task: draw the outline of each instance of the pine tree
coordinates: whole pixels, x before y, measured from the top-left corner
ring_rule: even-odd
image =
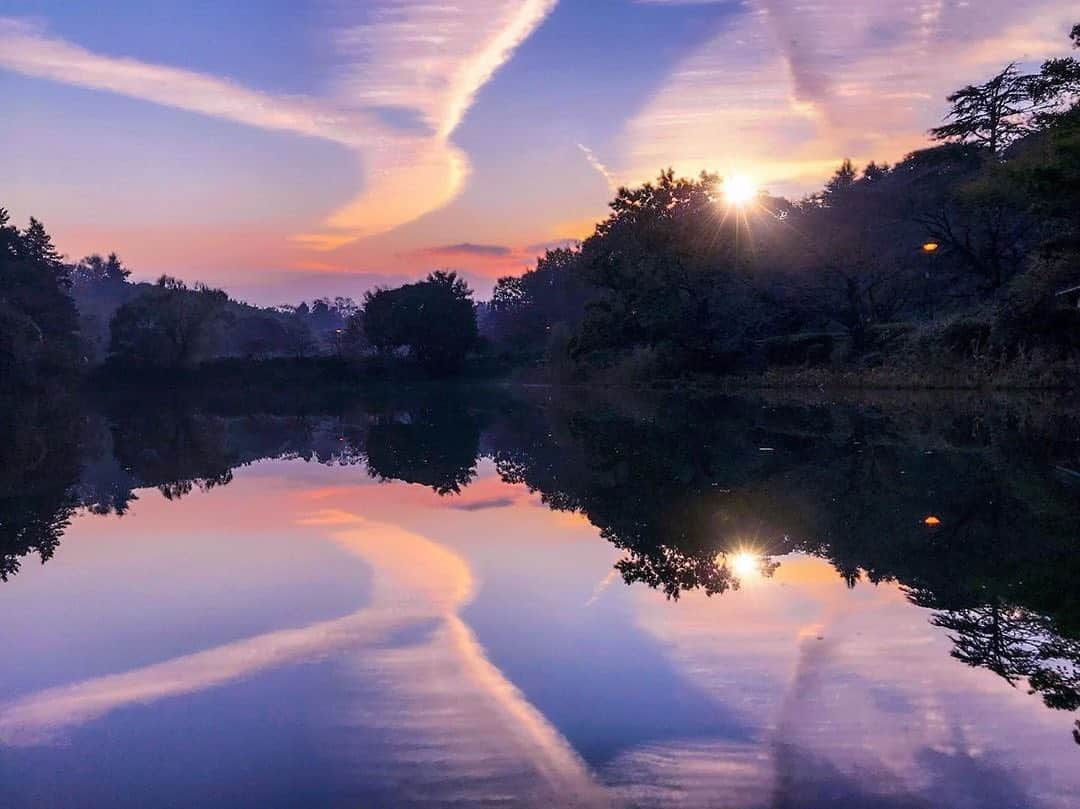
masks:
[[[952,106],[947,116],[948,123],[930,130],[931,136],[936,140],[950,142],[975,143],[986,147],[990,152],[999,153],[1016,140],[1032,131],[1030,115],[1033,111],[1034,76],[1020,73],[1012,62],[986,83],[979,85],[969,85],[949,95],[947,99]]]
[[[823,194],[826,205],[832,205],[852,188],[856,181],[858,173],[850,159],[845,159],[841,165],[827,182]]]
[[[21,234],[23,257],[46,266],[62,265],[62,256],[53,245],[51,237],[41,222],[35,218],[31,216],[28,227]]]

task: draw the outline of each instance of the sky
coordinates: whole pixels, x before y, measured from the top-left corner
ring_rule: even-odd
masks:
[[[141,280],[165,273],[218,285],[254,304],[275,304],[405,282],[438,268],[459,270],[484,299],[497,276],[523,273],[546,248],[586,237],[618,185],[643,183],[669,165],[685,175],[705,170],[746,175],[771,193],[797,196],[819,187],[842,159],[892,161],[926,144],[926,130],[941,120],[948,91],[986,78],[1010,60],[1034,63],[1065,52],[1077,8],[1064,0],[921,0],[858,3],[844,0],[465,0],[453,4],[419,0],[263,0],[259,2],[0,0],[0,90],[6,106],[0,129],[0,202],[20,224],[32,215],[44,221],[68,257],[116,250]]]

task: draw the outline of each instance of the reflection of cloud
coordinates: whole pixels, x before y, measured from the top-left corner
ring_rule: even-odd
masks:
[[[300,629],[278,631],[131,671],[46,690],[0,706],[0,743],[8,745],[40,744],[52,738],[60,730],[87,722],[125,705],[146,703],[210,688],[269,668],[316,659],[363,642],[372,642],[417,622],[453,612],[472,596],[472,577],[463,560],[429,540],[390,525],[368,522],[342,510],[325,508],[299,521],[303,525],[350,528],[334,537],[339,545],[369,562],[378,571],[372,605],[346,617],[313,624]]]
[[[417,0],[386,0],[363,7],[364,22],[342,19],[335,36],[342,63],[336,96],[333,100],[271,95],[197,72],[93,53],[14,19],[0,18],[0,67],[39,78],[106,91],[264,129],[283,131],[336,142],[359,154],[366,168],[363,193],[332,214],[323,229],[294,237],[299,244],[316,249],[332,249],[353,240],[389,230],[444,205],[460,192],[467,172],[467,157],[449,141],[478,91],[551,10],[557,0],[478,0],[465,9]]]
[[[275,632],[128,672],[93,679],[40,692],[0,706],[0,744],[11,746],[39,745],[51,741],[62,731],[91,721],[124,706],[151,703],[162,699],[212,688],[268,668],[317,659],[344,646],[384,636],[400,622],[410,620],[413,616],[380,614],[364,611],[340,619],[310,625],[302,629]]]
[[[528,807],[601,807],[610,801],[570,745],[488,659],[470,629],[454,615],[420,643],[390,648],[370,648],[356,654],[351,662],[355,681],[363,684],[362,699],[341,716],[342,732],[333,749],[353,770],[355,779],[365,792],[374,793],[378,805],[408,806],[487,805],[496,796],[514,797],[506,803]]]
[[[621,794],[655,807],[702,805],[723,786],[729,801],[718,806],[816,806],[815,796],[830,795],[832,803],[881,806],[999,806],[1003,794],[1011,805],[1071,807],[1080,775],[1069,763],[1074,753],[1062,742],[1060,721],[989,672],[967,669],[948,656],[950,643],[907,603],[896,585],[849,589],[824,560],[788,556],[769,586],[710,600],[698,592],[685,595],[678,610],[657,609],[658,594],[638,591],[641,626],[667,647],[669,657],[698,688],[756,729],[753,740],[677,741],[628,750],[603,768],[602,776]],[[1040,778],[1017,777],[1030,771],[1031,761],[1039,761]]]
[[[499,497],[452,503],[447,506],[454,510],[470,512],[510,507],[516,503],[515,499],[507,496]]]
[[[726,173],[736,169],[749,172],[758,181],[788,193],[818,185],[846,155],[859,161],[896,159],[926,143],[926,132],[943,114],[945,95],[956,87],[981,78],[1014,58],[1039,58],[1068,49],[1065,34],[1072,16],[1053,0],[989,0],[983,3],[944,3],[939,0],[920,0],[907,18],[885,4],[854,4],[841,0],[806,3],[793,0],[748,0],[745,11],[728,29],[687,58],[670,76],[666,85],[628,126],[628,148],[617,168],[619,176],[644,180],[668,164],[689,175],[706,168]]]
[[[585,602],[585,606],[589,607],[596,603],[611,584],[617,580],[619,576],[617,569],[612,569],[597,585],[594,589],[589,599]]]
[[[340,714],[344,738],[334,749],[345,757],[365,793],[384,789],[396,805],[444,804],[449,783],[464,803],[485,801],[496,787],[501,794],[525,796],[523,806],[597,807],[606,805],[605,793],[567,742],[486,657],[485,651],[457,613],[472,596],[474,582],[467,564],[458,555],[424,537],[389,524],[373,522],[330,507],[301,518],[301,525],[335,527],[334,542],[374,567],[372,604],[346,617],[267,634],[135,670],[38,692],[0,705],[0,743],[11,746],[44,744],[63,732],[125,706],[143,704],[211,688],[275,667],[343,655],[353,670],[352,682],[364,692]]]

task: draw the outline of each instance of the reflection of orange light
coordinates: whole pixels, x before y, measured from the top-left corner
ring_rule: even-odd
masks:
[[[732,570],[740,578],[753,576],[760,572],[761,565],[761,561],[757,554],[751,551],[743,550],[739,550],[734,556],[731,561]]]
[[[922,245],[922,250],[927,253],[932,253],[936,251],[940,246],[937,242],[929,241]]]
[[[937,516],[929,515],[924,520],[924,525],[932,527],[941,525],[941,520]]]

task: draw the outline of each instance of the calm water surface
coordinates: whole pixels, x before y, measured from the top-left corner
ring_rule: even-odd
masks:
[[[258,413],[199,407],[90,409],[47,405],[9,415],[2,518],[6,579],[0,586],[0,805],[7,807],[410,807],[414,806],[645,807],[1075,807],[1080,805],[1080,540],[1076,423],[1067,408],[1019,403],[796,405],[764,401],[626,402],[481,401],[437,396]]]

